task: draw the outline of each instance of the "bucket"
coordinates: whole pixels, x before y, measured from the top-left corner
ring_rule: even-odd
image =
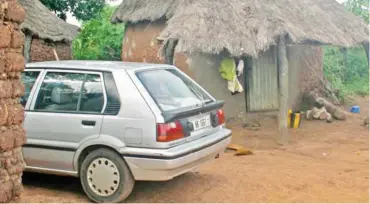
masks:
[[[352,106],[351,108],[351,112],[354,113],[360,113],[360,107],[358,106]]]
[[[289,110],[288,113],[288,127],[291,128],[299,128],[301,124],[301,120],[303,113],[300,111],[295,111]]]

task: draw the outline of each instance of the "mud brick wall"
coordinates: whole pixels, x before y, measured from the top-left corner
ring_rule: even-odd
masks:
[[[126,29],[125,35],[122,48],[122,60],[125,61],[136,62],[159,63],[164,63],[164,58],[159,56],[159,51],[161,47],[157,40],[157,38],[166,25],[165,22],[158,21],[156,22],[146,23],[148,22],[133,24],[129,24]],[[187,56],[182,53],[175,53],[174,59],[174,63],[178,68],[191,77],[194,78],[194,74],[189,68],[187,61]]]
[[[8,202],[20,195],[23,190],[21,178],[25,164],[23,159],[22,146],[26,140],[23,128],[24,112],[23,106],[19,102],[19,97],[24,94],[24,87],[20,79],[20,75],[24,68],[24,59],[22,55],[22,51],[24,43],[24,36],[19,27],[19,24],[24,21],[25,16],[25,12],[16,0],[0,0],[0,202]]]
[[[32,39],[30,57],[30,62],[47,61],[52,61],[56,60],[53,52],[53,48],[54,46],[59,58],[59,60],[71,60],[72,58],[72,49],[70,44],[60,42],[48,43],[41,39],[34,38]]]

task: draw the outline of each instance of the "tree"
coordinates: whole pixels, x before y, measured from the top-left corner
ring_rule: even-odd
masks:
[[[123,40],[124,32],[125,28],[123,24],[114,25],[110,23],[110,19],[115,9],[115,7],[106,6],[98,16],[84,23],[81,31],[77,38],[74,40],[72,45],[74,58],[80,60],[110,60],[112,61],[121,59],[121,52]]]
[[[364,22],[369,23],[369,1],[367,0],[347,0],[344,4],[345,7],[350,11],[356,15],[361,17],[366,21]]]
[[[80,20],[84,21],[89,20],[93,18],[104,8],[105,4],[105,0],[40,0],[43,4],[56,14],[60,19],[66,20],[67,16],[66,13],[71,12],[73,16]],[[111,1],[115,1],[113,0],[108,0]]]
[[[338,92],[339,97],[343,100],[346,96],[355,94],[366,95],[369,93],[369,69],[368,64],[369,50],[369,46],[368,42],[364,42],[363,47],[367,53],[364,53],[361,47],[346,48],[330,47],[325,47],[324,64],[324,69],[325,77],[329,80],[331,84]],[[363,18],[366,23],[369,23],[369,4],[368,0],[348,0],[343,3],[347,10],[360,17]]]
[[[369,1],[367,0],[347,0],[344,4],[347,9],[356,15],[362,17],[367,24],[369,24]],[[369,42],[364,42],[362,46],[363,46],[364,50],[365,50],[368,63],[369,63]]]

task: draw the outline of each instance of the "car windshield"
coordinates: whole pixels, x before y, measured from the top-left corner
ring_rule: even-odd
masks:
[[[168,111],[177,109],[184,108],[206,104],[213,101],[200,87],[187,78],[182,74],[178,71],[174,69],[162,69],[160,70],[154,70],[138,72],[137,76],[162,111]]]

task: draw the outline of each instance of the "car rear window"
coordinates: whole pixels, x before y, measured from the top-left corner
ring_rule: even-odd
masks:
[[[213,101],[199,86],[191,81],[178,71],[174,69],[162,69],[158,70],[154,70],[137,72],[136,74],[138,78],[141,82],[162,111],[169,111],[177,109],[185,108],[202,105]]]

